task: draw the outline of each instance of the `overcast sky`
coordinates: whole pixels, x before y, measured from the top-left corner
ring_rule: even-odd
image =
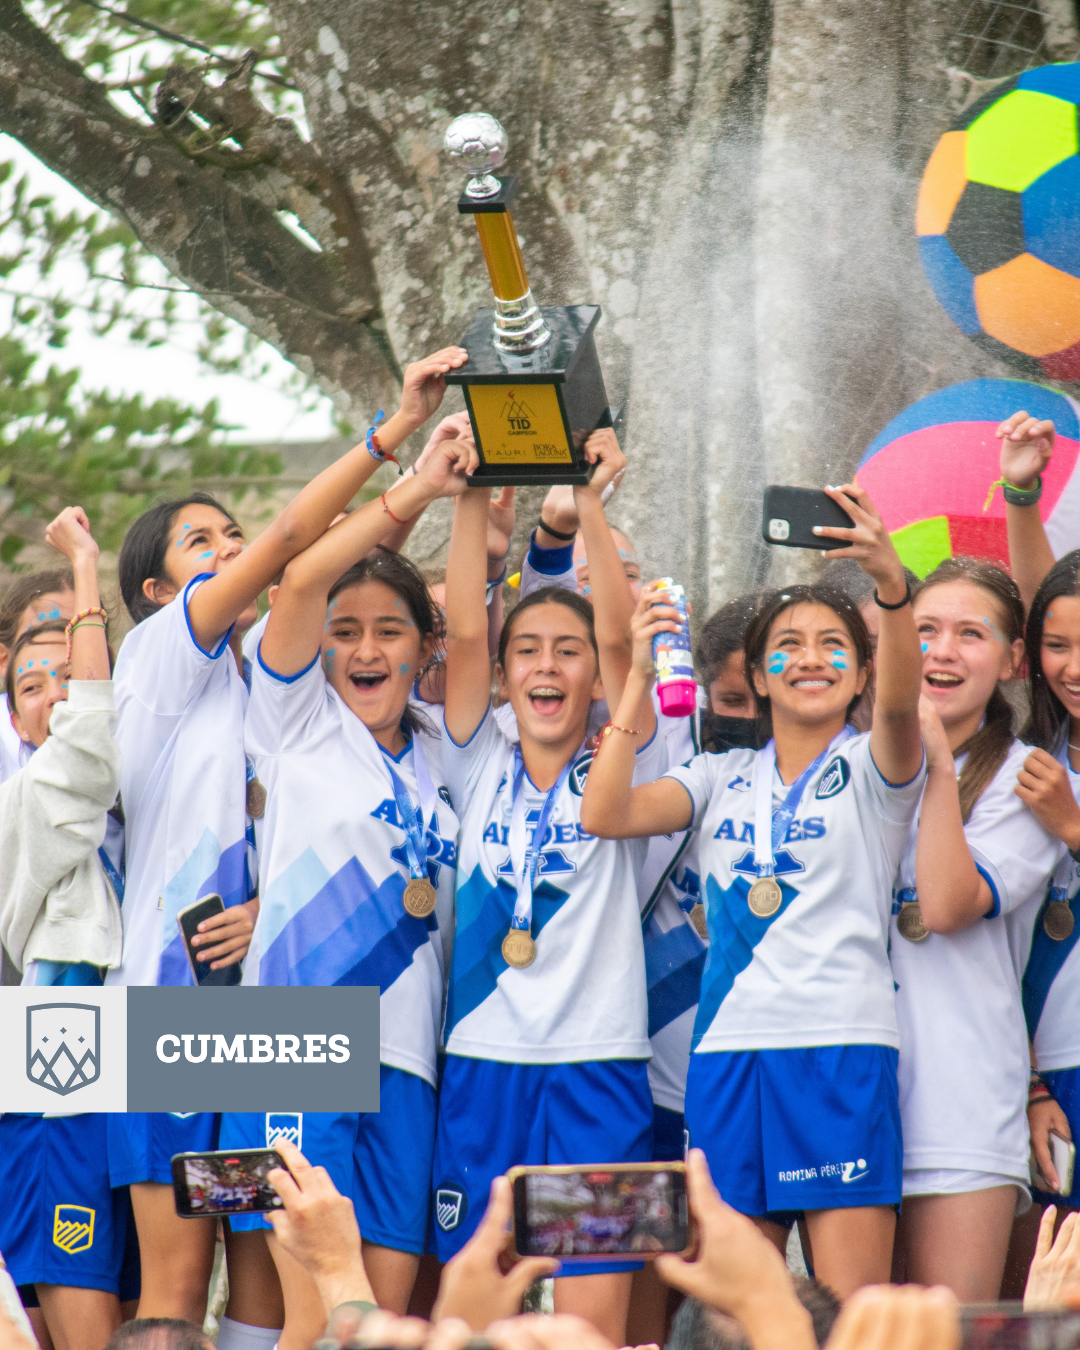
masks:
[[[216,397],[222,419],[238,428],[230,436],[237,441],[319,440],[334,434],[330,401],[323,398],[315,411],[303,412],[297,400],[277,391],[293,368],[271,348],[262,348],[272,360],[272,374],[267,381],[255,382],[242,377],[216,374],[200,364],[195,353],[198,335],[195,325],[186,326],[177,342],[151,349],[125,342],[120,335],[97,337],[74,312],[69,321],[72,332],[64,349],[46,349],[42,364],[51,363],[64,369],[81,368],[84,387],[129,395],[141,393],[146,400],[167,396],[199,406]],[[0,134],[0,161],[14,160],[18,174],[29,174],[34,191],[52,195],[61,211],[96,209],[76,189],[46,167],[10,136]],[[0,329],[5,324],[11,301],[0,293]],[[6,281],[24,286],[34,278],[28,273]],[[149,310],[156,313],[161,297],[150,293]],[[176,284],[162,269],[161,283]]]

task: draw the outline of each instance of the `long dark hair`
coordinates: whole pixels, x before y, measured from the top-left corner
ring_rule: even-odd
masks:
[[[593,606],[589,600],[573,591],[556,586],[547,586],[530,593],[518,603],[504,624],[500,637],[497,656],[498,664],[505,670],[507,648],[519,616],[533,607],[543,604],[559,604],[573,611],[583,620],[594,652],[598,657]]]
[[[1051,689],[1044,674],[1041,657],[1044,624],[1050,606],[1054,600],[1065,597],[1080,596],[1080,550],[1074,550],[1057,561],[1044,578],[1035,595],[1026,623],[1025,642],[1031,697],[1031,715],[1024,732],[1024,739],[1052,754],[1056,753],[1067,730],[1069,715],[1061,702]]]
[[[421,641],[427,636],[438,642],[441,626],[441,620],[423,575],[409,559],[380,545],[341,575],[329,590],[327,604],[342,592],[370,581],[379,581],[395,592],[406,604]],[[414,732],[421,731],[434,736],[439,734],[428,718],[408,702],[403,713],[403,722]]]
[[[69,567],[37,571],[16,579],[6,591],[0,604],[0,645],[10,648],[15,640],[19,622],[26,608],[35,600],[47,594],[74,591],[73,570]]]
[[[982,793],[996,775],[1004,762],[1014,738],[1012,709],[998,683],[986,704],[983,725],[954,752],[954,758],[966,753],[967,759],[959,779],[959,793],[962,818],[965,825]],[[1006,641],[1010,644],[1024,635],[1024,614],[1022,598],[1014,580],[1003,568],[987,561],[964,556],[943,560],[921,583],[914,594],[916,600],[934,586],[961,581],[970,582],[986,592],[996,603]]]
[[[747,627],[744,647],[747,675],[763,668],[768,638],[773,624],[782,613],[800,604],[818,604],[831,609],[845,627],[852,641],[859,670],[870,666],[872,658],[871,642],[864,618],[850,598],[840,588],[824,583],[797,585],[767,592],[761,597],[760,606]],[[772,730],[771,706],[769,697],[758,694],[750,679],[759,716],[764,726],[766,741]],[[859,693],[849,703],[846,714],[849,720],[861,698]]]
[[[118,578],[123,601],[133,621],[137,624],[152,616],[162,607],[144,594],[143,585],[147,579],[168,580],[166,563],[170,535],[177,516],[186,506],[199,505],[213,507],[234,524],[238,524],[233,514],[209,493],[196,491],[183,498],[159,502],[135,520],[126,533],[118,560]]]

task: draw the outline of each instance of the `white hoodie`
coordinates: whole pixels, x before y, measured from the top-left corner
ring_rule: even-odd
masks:
[[[24,768],[0,785],[0,940],[20,970],[31,960],[82,962],[111,967],[121,963],[122,925],[119,904],[96,852],[105,837],[107,812],[115,800],[120,782],[120,750],[115,736],[116,718],[112,681],[70,681],[68,701],[56,704],[50,716],[50,735]]]

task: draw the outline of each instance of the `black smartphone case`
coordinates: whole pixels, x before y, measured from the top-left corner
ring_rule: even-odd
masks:
[[[196,949],[191,948],[191,938],[196,934],[198,923],[215,913],[221,912],[225,909],[223,902],[221,910],[208,908],[207,912],[197,912],[183,917],[179,923],[182,939],[188,954],[189,962],[199,987],[230,987],[240,984],[242,977],[242,968],[238,963],[215,970],[209,969],[208,963],[199,963],[195,958]],[[203,900],[222,899],[219,897],[206,896]]]
[[[817,549],[847,548],[851,546],[840,540],[813,534],[813,526],[852,528],[854,523],[851,517],[822,490],[776,485],[765,487],[763,498],[762,537],[770,545]]]

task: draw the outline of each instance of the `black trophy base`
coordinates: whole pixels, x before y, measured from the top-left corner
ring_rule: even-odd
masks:
[[[541,307],[551,337],[533,352],[516,356],[502,352],[494,345],[493,309],[480,309],[461,341],[470,358],[464,366],[446,375],[447,383],[462,385],[481,465],[470,481],[476,486],[587,484],[594,468],[584,459],[584,444],[593,431],[613,424],[593,335],[601,312],[598,306]]]

